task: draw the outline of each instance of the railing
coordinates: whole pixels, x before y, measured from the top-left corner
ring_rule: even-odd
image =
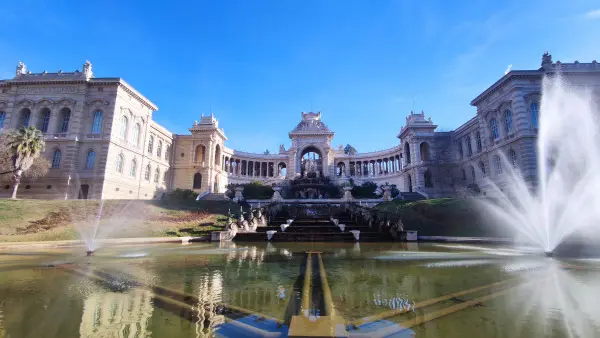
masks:
[[[199,194],[196,199],[196,201],[199,201],[200,200],[209,194],[210,194],[210,190],[209,192],[208,190],[204,192]]]

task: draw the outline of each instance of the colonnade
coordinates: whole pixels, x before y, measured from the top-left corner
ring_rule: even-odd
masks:
[[[231,158],[227,156],[223,156],[223,170],[230,175],[246,177],[259,177],[263,178],[270,177],[286,177],[287,167],[285,162],[262,161],[250,160]]]
[[[367,159],[359,161],[352,161],[338,162],[336,168],[336,175],[339,176],[362,177],[376,177],[389,175],[397,173],[403,169],[401,158],[399,154],[393,156],[376,159]]]

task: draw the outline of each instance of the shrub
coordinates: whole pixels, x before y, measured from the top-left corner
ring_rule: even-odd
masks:
[[[167,195],[168,199],[175,200],[195,200],[197,197],[198,195],[199,194],[189,189],[175,189],[174,191]]]
[[[354,198],[373,198],[377,197],[375,193],[375,192],[377,188],[378,187],[376,183],[370,181],[366,181],[368,182],[364,182],[361,186],[354,186],[352,190],[352,194]]]
[[[235,187],[244,187],[243,194],[245,199],[269,199],[273,196],[274,191],[271,186],[265,185],[259,181],[254,181],[247,184],[229,184],[227,193],[228,197],[233,198],[235,193]]]

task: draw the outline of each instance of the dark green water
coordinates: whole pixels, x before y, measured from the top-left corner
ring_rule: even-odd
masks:
[[[31,251],[0,251],[0,337],[200,337],[287,336],[292,316],[298,314],[307,251],[320,252],[336,316],[343,318],[350,336],[361,334],[374,337],[600,337],[600,259],[550,259],[511,248],[458,245],[366,243],[362,244],[326,243],[274,243],[254,245],[231,244],[222,246],[215,244],[164,245],[103,248],[94,257],[85,257],[81,248]],[[313,280],[313,315],[317,315],[328,297],[320,293],[322,286],[318,280]],[[316,258],[311,264],[317,271],[319,266]]]

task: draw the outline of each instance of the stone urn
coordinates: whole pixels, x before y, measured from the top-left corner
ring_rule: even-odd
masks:
[[[392,198],[391,194],[392,186],[387,184],[383,186],[382,185],[383,191],[383,195],[382,197],[384,201],[390,201]]]
[[[280,193],[282,189],[280,186],[273,186],[274,193],[271,199],[273,201],[279,201],[283,200],[283,199]]]
[[[351,186],[346,186],[342,187],[343,191],[344,191],[343,200],[348,201],[354,200],[351,192],[352,188]]]
[[[244,200],[243,193],[244,187],[240,186],[234,188],[235,194],[233,199],[235,202],[239,202]]]

